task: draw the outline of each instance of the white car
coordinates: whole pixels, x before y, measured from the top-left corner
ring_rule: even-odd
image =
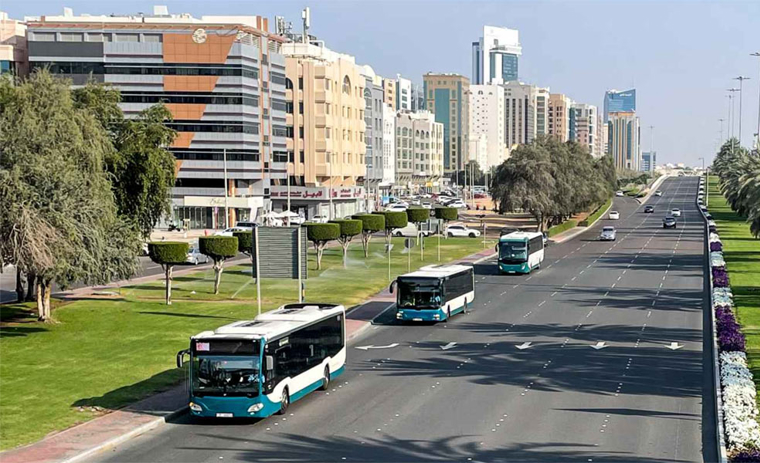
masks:
[[[615,195],[618,197],[620,197],[624,196],[623,191],[617,190],[619,191],[616,191]]]
[[[674,217],[679,217],[681,216],[681,212],[680,209],[676,208],[675,208],[671,210],[671,215]]]
[[[469,237],[473,238],[478,237],[481,235],[480,231],[472,228],[469,228],[463,225],[451,225],[446,228],[446,235],[450,237]]]
[[[421,205],[421,207],[425,209],[432,210],[433,208],[433,207],[432,203],[428,202],[422,202]]]
[[[148,242],[144,242],[143,244],[142,242],[142,255],[144,256],[148,256],[149,254],[149,247]]]
[[[654,194],[659,197],[662,196],[662,191],[658,190],[654,192]]]
[[[384,211],[393,212],[404,212],[409,208],[405,204],[397,203],[396,204],[392,204],[386,207]]]
[[[612,220],[618,220],[620,219],[620,215],[618,211],[610,211],[609,215],[609,219]]]
[[[229,237],[233,236],[234,232],[248,231],[252,231],[250,229],[246,229],[242,227],[231,227],[214,233],[215,236],[229,236]]]
[[[452,208],[462,209],[467,207],[465,203],[461,200],[460,199],[456,199],[456,200],[446,203],[446,207],[454,207]]]
[[[406,227],[393,230],[392,235],[398,237],[417,237],[417,233],[418,233],[416,224],[410,223]],[[428,230],[420,230],[421,234],[426,237],[430,236],[432,231]]]
[[[315,215],[310,221],[310,222],[317,223],[327,223],[328,221],[328,216],[324,215]]]
[[[209,262],[209,257],[203,254],[201,254],[199,248],[197,244],[193,244],[189,248],[186,259],[186,263],[196,265],[200,263],[204,263],[204,264]]]

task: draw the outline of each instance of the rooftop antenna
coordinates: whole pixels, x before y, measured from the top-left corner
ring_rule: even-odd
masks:
[[[310,26],[310,8],[306,7],[302,12],[303,26],[303,30],[302,43],[308,43],[308,30]]]

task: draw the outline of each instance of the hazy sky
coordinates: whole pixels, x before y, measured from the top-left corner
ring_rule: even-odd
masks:
[[[749,146],[758,127],[758,86],[760,78],[760,59],[748,55],[760,49],[760,2],[556,1],[358,1],[300,1],[212,0],[203,1],[19,0],[0,0],[0,9],[19,19],[26,15],[61,14],[63,6],[74,7],[74,14],[95,14],[151,12],[154,4],[168,4],[170,13],[260,15],[271,18],[282,14],[300,30],[300,9],[311,6],[312,31],[332,49],[354,55],[358,63],[371,65],[379,75],[394,76],[398,73],[421,84],[423,72],[456,72],[471,77],[471,42],[479,38],[484,24],[519,29],[523,52],[520,64],[520,79],[564,93],[576,101],[602,106],[604,90],[637,88],[637,105],[642,127],[642,150],[650,150],[650,126],[654,126],[654,147],[658,154],[658,163],[683,162],[696,165],[700,156],[711,158],[719,141],[720,118],[728,118],[727,89],[739,85],[730,79],[741,74],[752,78],[744,82],[742,142]],[[735,130],[738,135],[738,104]],[[725,122],[724,138],[729,127]]]

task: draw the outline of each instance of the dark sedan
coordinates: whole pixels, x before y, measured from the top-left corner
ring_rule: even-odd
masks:
[[[677,228],[677,222],[675,218],[671,216],[670,216],[663,218],[663,228],[667,229],[668,228],[673,228],[673,229]]]
[[[653,213],[654,211],[654,206],[648,205],[644,207],[644,213]]]

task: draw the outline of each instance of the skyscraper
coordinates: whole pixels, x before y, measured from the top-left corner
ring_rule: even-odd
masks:
[[[551,93],[549,99],[548,124],[548,134],[556,138],[563,143],[571,139],[571,108],[573,101],[565,95],[560,93]]]
[[[546,109],[548,105],[548,90],[532,85],[514,81],[503,85],[505,102],[504,108],[505,114],[505,143],[510,151],[515,145],[531,143],[538,133],[539,120],[546,126]],[[542,114],[539,113],[539,100],[545,105]]]
[[[518,80],[518,63],[522,50],[519,40],[519,31],[502,27],[484,26],[482,35],[478,41],[472,43],[472,83],[478,85],[496,83],[501,83]]]
[[[613,90],[615,89],[605,92],[604,103],[604,122],[606,123],[609,119],[609,114],[613,112],[636,112],[636,89],[631,89],[623,91]]]
[[[499,165],[503,162],[506,156],[505,132],[504,87],[495,85],[471,85],[469,93],[470,121],[470,151],[476,154],[475,159],[483,171]]]
[[[639,120],[634,111],[626,112],[612,112],[608,115],[609,119],[607,123],[609,138],[609,153],[613,156],[614,164],[617,169],[622,169],[639,170],[641,162],[640,145],[640,133]]]
[[[461,170],[466,162],[468,146],[469,116],[469,100],[467,94],[470,84],[469,79],[458,74],[445,73],[441,74],[428,73],[423,76],[424,84],[424,94],[427,110],[435,114],[435,121],[443,124],[444,132],[444,167],[447,174]]]

